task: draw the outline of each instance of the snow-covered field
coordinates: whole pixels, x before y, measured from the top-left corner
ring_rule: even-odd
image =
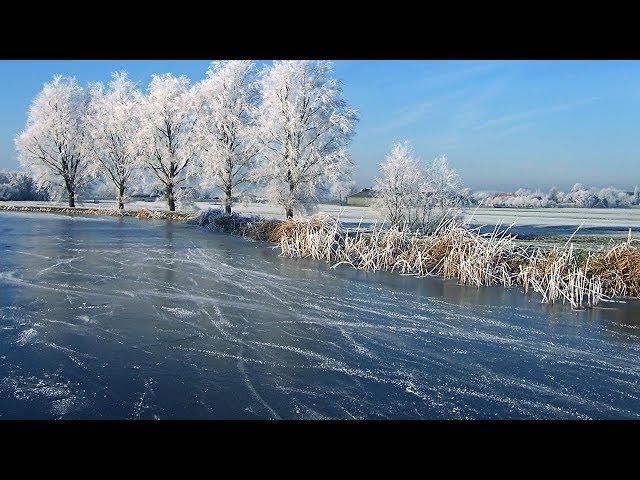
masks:
[[[584,227],[616,227],[636,229],[640,228],[640,208],[613,209],[593,208],[551,208],[529,209],[501,208],[479,208],[475,215],[476,223],[487,224],[494,224],[502,219],[506,224],[515,221],[517,225],[540,226],[549,226],[572,225],[578,226],[584,221]],[[467,213],[473,212],[473,209],[466,209]]]
[[[571,231],[584,222],[583,231],[587,232],[592,228],[608,234],[618,232],[618,235],[625,235],[630,227],[634,233],[640,229],[640,208],[613,209],[591,208],[556,208],[526,209],[481,207],[481,208],[464,208],[465,219],[473,215],[472,224],[477,225],[485,225],[492,226],[500,222],[506,225],[513,223],[523,232],[534,233],[529,227],[541,228],[540,234],[548,234],[561,227],[557,232],[563,234],[564,230]],[[329,204],[320,204],[317,210],[335,216],[339,215],[343,222],[356,226],[361,220],[364,227],[379,220],[375,210],[369,207],[344,206]],[[233,208],[235,212],[245,215],[257,215],[266,219],[284,219],[284,210],[277,205],[254,203],[237,203]],[[145,208],[151,210],[167,210],[166,201],[153,202],[137,201],[126,204],[126,208],[134,210]],[[114,201],[102,201],[98,204],[91,202],[79,202],[78,207],[94,207],[115,208]],[[219,203],[209,202],[196,202],[194,206],[184,210],[189,211],[211,208],[221,208]],[[14,204],[19,205],[57,205],[66,206],[65,202],[0,202],[0,205]]]
[[[618,209],[589,209],[585,208],[539,209],[482,208],[463,208],[464,218],[473,217],[471,223],[481,225],[488,225],[492,226],[500,222],[507,225],[514,222],[518,226],[540,227],[579,226],[584,220],[584,228],[601,228],[640,229],[640,208]],[[364,225],[379,221],[379,217],[374,209],[367,207],[341,206],[336,205],[320,204],[317,211],[325,212],[331,215],[339,215],[344,222],[351,223],[358,223],[361,219]],[[234,207],[236,212],[246,214],[255,214],[265,218],[283,219],[284,215],[282,209],[276,206],[264,204],[239,204]],[[211,205],[204,203],[197,203],[198,208],[206,208]]]

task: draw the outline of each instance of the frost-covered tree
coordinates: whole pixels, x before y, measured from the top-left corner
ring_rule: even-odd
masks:
[[[20,164],[32,173],[38,185],[57,189],[64,188],[68,196],[69,207],[74,207],[76,194],[91,178],[87,160],[87,140],[86,123],[88,95],[85,89],[72,77],[55,76],[51,82],[45,84],[42,90],[33,101],[30,107],[25,130],[18,135],[15,140]]]
[[[456,171],[449,166],[449,163],[446,155],[442,155],[432,161],[428,169],[428,181],[436,203],[441,208],[453,202],[459,194],[463,187],[463,185]]]
[[[584,185],[580,184],[575,184],[570,195],[570,199],[579,207],[587,208],[591,208],[596,206],[598,202],[598,199],[592,189],[587,189]]]
[[[356,111],[348,106],[343,98],[341,81],[330,77],[331,63],[327,61],[276,61],[271,67],[264,71],[260,81],[262,89],[262,99],[258,112],[258,129],[261,146],[260,164],[255,176],[266,185],[265,193],[269,199],[283,207],[287,218],[292,218],[295,209],[308,210],[318,203],[317,193],[335,181],[347,177],[351,169],[351,161],[347,147],[352,136],[357,118]]]
[[[430,226],[434,221],[442,218],[446,212],[440,206],[427,179],[428,173],[421,162],[420,168],[422,169],[422,179],[416,196],[408,215],[408,225],[426,228]]]
[[[5,171],[0,171],[0,200],[5,201],[49,200],[49,196],[48,191],[44,188],[38,187],[31,176],[21,172]]]
[[[463,187],[460,191],[459,196],[459,200],[461,205],[467,205],[465,206],[471,205],[472,199],[472,192],[470,187]]]
[[[549,201],[555,205],[559,205],[565,202],[565,197],[566,195],[556,187],[552,187],[549,192],[547,196]]]
[[[259,90],[254,73],[254,64],[250,61],[225,61],[213,63],[207,73],[207,77],[195,87],[195,99],[199,122],[195,126],[196,139],[201,149],[199,157],[200,175],[204,183],[212,182],[222,190],[225,212],[230,215],[236,187],[249,181],[249,176],[258,152],[254,123],[255,110],[257,106]]]
[[[337,179],[330,187],[329,193],[331,198],[341,203],[345,202],[347,196],[354,192],[355,188],[355,181],[349,177],[342,179]]]
[[[375,178],[373,188],[375,197],[374,206],[392,225],[399,225],[405,223],[412,223],[414,211],[418,198],[424,189],[424,180],[419,160],[415,155],[413,149],[408,142],[394,144],[390,152],[379,166],[379,176]]]
[[[595,194],[598,200],[598,206],[606,208],[623,208],[631,206],[634,198],[626,192],[613,187],[607,187],[600,190]]]
[[[617,203],[617,192],[612,188],[602,188],[597,194],[598,200],[601,206],[606,208],[615,207]]]
[[[640,205],[640,187],[636,185],[634,190],[633,199],[634,199],[633,202],[634,205]]]
[[[521,208],[540,208],[557,207],[569,203],[577,207],[586,208],[600,207],[605,208],[626,208],[633,204],[633,195],[613,187],[608,187],[600,189],[589,187],[577,182],[572,189],[570,193],[566,194],[554,187],[546,194],[538,189],[534,190],[521,188],[512,193],[486,192],[477,192],[472,195],[476,202],[487,206]]]
[[[112,75],[112,79],[106,92],[102,84],[95,84],[91,90],[91,99],[88,118],[88,127],[92,150],[92,161],[90,165],[96,176],[106,177],[115,187],[119,210],[124,208],[124,196],[132,176],[140,165],[141,145],[139,135],[141,127],[141,122],[139,114],[142,96],[135,84],[130,80],[125,72],[117,72]]]
[[[633,204],[634,196],[624,191],[620,190],[617,194],[617,206],[621,208],[626,208],[632,206]]]
[[[462,204],[470,200],[471,194],[469,189],[465,189],[458,175],[448,164],[446,156],[439,157],[426,165],[417,157],[408,142],[395,144],[380,167],[380,176],[375,179],[374,190],[376,199],[374,204],[384,217],[394,225],[402,224],[427,230],[441,221],[448,213],[447,207]]]
[[[142,159],[145,165],[156,177],[163,186],[170,211],[175,211],[175,187],[187,178],[188,169],[196,154],[196,144],[193,137],[193,129],[195,121],[195,111],[193,105],[189,79],[185,76],[177,77],[171,74],[153,75],[148,90],[141,103],[141,118],[142,122],[141,135],[144,151]]]

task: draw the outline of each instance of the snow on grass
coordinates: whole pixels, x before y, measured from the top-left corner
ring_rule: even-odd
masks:
[[[510,224],[514,222],[516,226],[545,227],[571,226],[576,227],[584,223],[583,229],[596,228],[640,229],[640,208],[609,209],[599,208],[551,208],[529,209],[481,207],[476,208],[462,208],[464,220],[473,215],[473,224],[492,226],[499,223]],[[341,223],[357,225],[362,220],[362,226],[367,227],[379,219],[375,210],[369,207],[345,206],[330,204],[319,204],[317,211],[333,216],[340,216]],[[264,219],[285,219],[283,208],[276,205],[256,203],[238,203],[233,206],[233,211],[243,216],[258,216]],[[168,211],[167,203],[163,201],[150,202],[146,201],[131,201],[124,206],[126,210]],[[189,207],[178,206],[178,211],[189,213],[212,208],[221,208],[220,202],[200,201]],[[0,201],[0,205],[41,206],[67,206],[65,202],[21,201]],[[115,201],[83,202],[76,203],[79,208],[116,208]]]

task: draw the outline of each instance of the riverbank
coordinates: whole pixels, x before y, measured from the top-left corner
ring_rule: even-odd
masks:
[[[46,213],[69,215],[101,216],[122,217],[135,217],[141,219],[164,219],[185,221],[193,217],[193,213],[163,211],[143,209],[135,210],[128,210],[106,209],[86,207],[73,207],[51,206],[29,205],[20,205],[10,204],[8,205],[0,205],[0,211],[13,212],[23,212]]]
[[[461,219],[466,220],[473,215],[473,226],[492,226],[498,223],[509,225],[515,222],[512,232],[522,239],[545,237],[567,237],[573,233],[578,226],[582,226],[576,237],[593,236],[596,241],[602,238],[625,238],[630,228],[635,233],[640,232],[640,208],[562,208],[528,209],[477,207],[462,207],[461,212]],[[351,228],[359,225],[368,228],[381,220],[374,208],[321,203],[316,209],[333,217],[338,217],[345,226]],[[266,220],[285,220],[284,211],[280,206],[262,203],[241,203],[233,205],[233,212],[245,217],[259,217]],[[132,200],[125,205],[125,210],[167,211],[167,203],[162,201],[153,202],[137,200]],[[222,208],[219,202],[209,201],[197,201],[190,205],[178,205],[178,212],[194,214],[212,208]],[[83,208],[116,210],[116,202],[107,200],[78,201],[75,208]],[[12,202],[0,201],[0,207],[9,205],[49,207],[68,207],[63,203],[36,201]]]
[[[504,287],[521,286],[525,292],[532,291],[541,295],[543,303],[569,303],[573,309],[591,308],[604,301],[625,297],[640,298],[640,248],[638,239],[629,236],[626,241],[612,243],[596,252],[574,249],[573,235],[566,239],[564,245],[545,248],[516,242],[508,228],[496,226],[490,233],[483,233],[456,216],[443,222],[432,233],[422,234],[403,228],[378,226],[366,231],[345,228],[337,218],[321,214],[308,219],[279,221],[242,217],[236,214],[228,216],[215,209],[198,214],[191,222],[210,230],[232,233],[253,239],[278,244],[282,256],[324,260],[333,266],[348,265],[355,269],[371,271],[389,271],[418,277],[433,276],[457,280],[460,284],[478,287],[496,285]]]
[[[418,277],[433,276],[457,280],[461,285],[482,286],[500,285],[504,287],[521,286],[525,293],[531,290],[541,295],[543,303],[567,302],[575,309],[589,308],[615,298],[640,297],[640,247],[637,239],[630,236],[624,241],[613,242],[597,251],[575,249],[572,234],[562,246],[542,247],[532,242],[521,244],[507,229],[496,227],[488,233],[472,227],[459,217],[446,221],[430,234],[418,234],[407,229],[375,227],[365,230],[346,228],[338,218],[323,214],[306,219],[278,220],[225,214],[216,208],[195,213],[142,210],[123,210],[81,207],[0,205],[0,211],[35,212],[97,216],[122,216],[183,221],[211,230],[239,235],[253,240],[270,242],[278,246],[283,256],[324,260],[333,266],[348,265],[356,269],[375,271],[383,270]]]

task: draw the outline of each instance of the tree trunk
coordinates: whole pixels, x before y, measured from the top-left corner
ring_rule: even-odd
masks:
[[[73,189],[67,184],[68,202],[68,206],[71,207],[75,207],[75,193]]]
[[[225,195],[224,202],[225,214],[229,215],[231,214],[232,196],[232,191],[230,186],[226,186],[228,187],[225,187]]]
[[[168,202],[169,210],[172,212],[176,211],[175,210],[175,201],[173,189],[173,186],[169,185],[166,188],[166,193]]]
[[[295,187],[294,183],[291,180],[291,172],[289,169],[287,176],[289,179],[289,183],[290,195],[291,199],[293,199]],[[291,206],[287,206],[286,209],[286,218],[289,219],[293,218],[293,207]]]
[[[68,178],[65,175],[64,179],[64,183],[68,196],[68,206],[71,207],[75,207],[75,192],[73,187]]]
[[[118,209],[120,210],[124,210],[124,189],[125,191],[124,185],[120,185],[118,189]]]

